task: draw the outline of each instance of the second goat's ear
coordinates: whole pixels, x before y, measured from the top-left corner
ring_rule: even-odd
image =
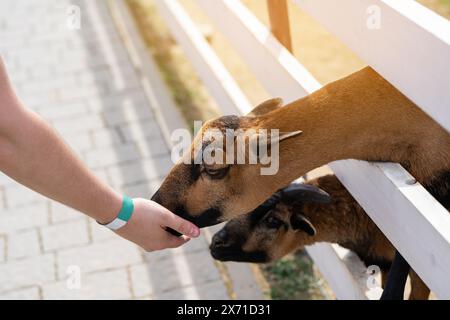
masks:
[[[296,214],[294,213],[291,217],[290,221],[291,225],[294,230],[301,230],[307,233],[308,235],[313,236],[317,233],[315,228],[311,221],[301,214]]]
[[[316,229],[312,223],[303,215],[298,213],[294,213],[291,217],[291,223],[292,229],[305,231],[308,235],[313,236],[315,236],[317,232]]]

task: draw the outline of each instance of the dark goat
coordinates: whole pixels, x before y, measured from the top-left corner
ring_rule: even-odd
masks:
[[[317,242],[329,242],[336,243],[355,252],[367,266],[372,265],[378,265],[382,272],[382,282],[383,288],[396,251],[393,246],[334,175],[328,175],[309,182],[305,184],[293,184],[277,192],[263,204],[249,214],[237,217],[228,222],[218,233],[214,235],[210,249],[213,257],[223,261],[268,262],[278,259],[295,250]],[[419,277],[411,270],[410,275],[412,283],[412,290],[409,299],[428,299],[429,290]]]

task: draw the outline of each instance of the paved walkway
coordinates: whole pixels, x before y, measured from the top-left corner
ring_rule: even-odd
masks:
[[[112,20],[105,1],[25,0],[1,0],[0,5],[0,50],[18,94],[26,105],[47,119],[77,153],[101,179],[130,196],[150,197],[171,166],[168,147],[164,142],[157,122]],[[0,174],[0,298],[56,299],[83,298],[89,299],[110,298],[114,299],[143,298],[196,298],[225,299],[229,298],[220,274],[207,250],[207,242],[203,237],[175,250],[146,254],[137,247],[121,239],[84,216],[31,191]],[[67,26],[67,11],[70,5],[78,5],[81,10],[81,30],[70,30]],[[77,289],[76,274],[78,267],[81,272],[81,287]]]

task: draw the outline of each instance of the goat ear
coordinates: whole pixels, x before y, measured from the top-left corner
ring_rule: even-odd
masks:
[[[249,141],[251,152],[257,152],[258,157],[262,158],[267,157],[267,151],[274,146],[278,147],[279,143],[282,141],[301,134],[303,131],[295,131],[291,132],[282,132],[274,136],[269,136],[266,134],[255,134],[251,136]],[[261,147],[260,142],[265,140],[266,146],[264,149],[254,147]]]
[[[298,130],[299,131],[285,132],[279,132],[278,136],[272,139],[270,136],[262,134],[256,134],[252,136],[251,141],[255,141],[253,142],[256,143],[261,139],[268,142],[268,146],[279,143],[282,141],[298,135],[302,134],[302,131]]]
[[[288,200],[295,201],[300,201],[322,203],[330,203],[332,200],[331,196],[323,190],[313,185],[308,184],[292,183],[281,191],[283,198]]]
[[[290,221],[291,225],[294,230],[301,230],[305,232],[309,235],[311,236],[315,236],[317,232],[315,227],[314,226],[311,222],[311,221],[301,214],[297,214],[295,213],[291,216]]]
[[[302,134],[302,131],[298,130],[299,131],[285,132],[281,132],[279,133],[278,142],[280,142],[289,138]]]
[[[254,117],[263,115],[268,113],[283,106],[283,100],[280,98],[274,98],[272,99],[266,100],[266,101],[256,106],[251,112],[247,114],[247,116]]]

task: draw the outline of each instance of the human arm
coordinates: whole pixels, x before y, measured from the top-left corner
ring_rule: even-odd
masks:
[[[84,164],[62,140],[52,128],[36,114],[24,107],[16,96],[8,79],[5,67],[0,58],[0,170],[18,182],[48,197],[80,211],[102,223],[107,223],[114,219],[122,207],[122,196],[107,185],[94,176]],[[187,237],[175,237],[164,231],[165,227],[171,227],[190,237],[198,236],[200,230],[191,223],[184,220],[152,201],[141,199],[135,199],[135,210],[128,224],[116,231],[119,235],[139,245],[147,250],[153,250],[178,246],[187,241]]]

